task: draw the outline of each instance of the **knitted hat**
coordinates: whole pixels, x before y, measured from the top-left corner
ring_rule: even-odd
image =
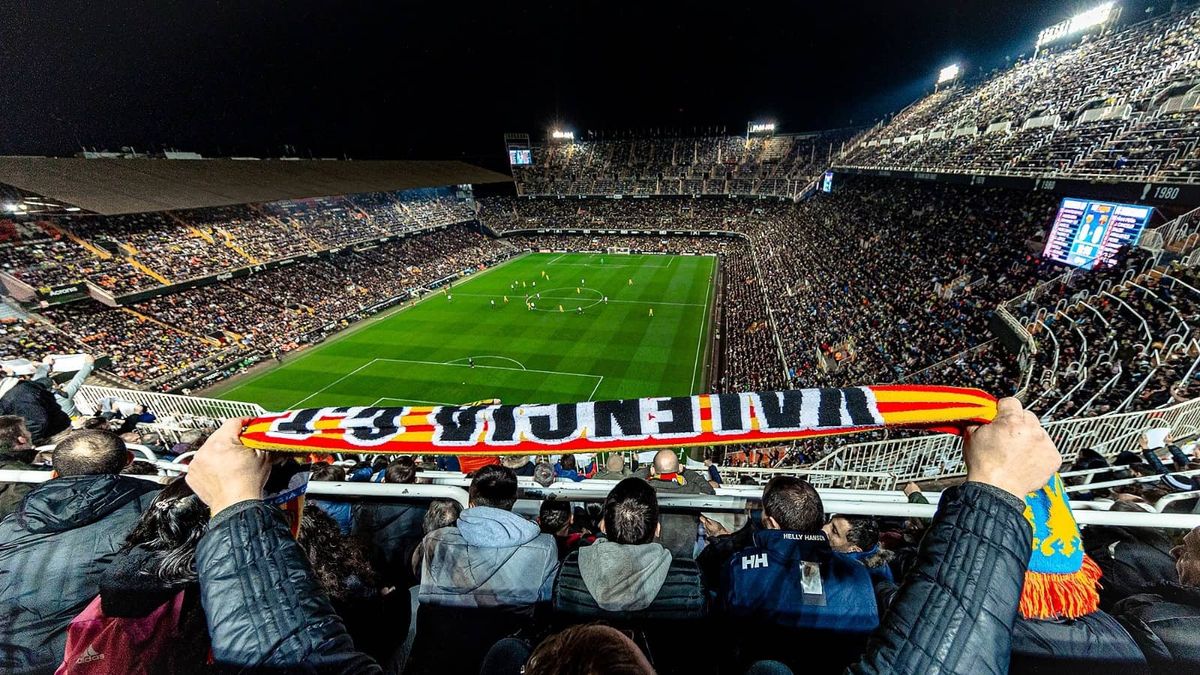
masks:
[[[1056,473],[1047,486],[1026,496],[1025,516],[1033,529],[1033,545],[1019,607],[1021,615],[1028,619],[1078,618],[1096,611],[1099,603],[1098,583],[1102,573],[1098,566],[1084,553],[1080,532],[1072,514],[1062,480]]]

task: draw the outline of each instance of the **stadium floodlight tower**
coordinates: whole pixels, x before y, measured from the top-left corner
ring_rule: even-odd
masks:
[[[572,131],[561,129],[553,129],[550,133],[550,137],[552,141],[563,143],[573,143],[574,139],[574,132]]]
[[[1034,57],[1036,58],[1044,46],[1083,34],[1097,28],[1102,30],[1119,16],[1119,8],[1115,1],[1110,0],[1089,10],[1085,11],[1039,32],[1036,44]]]
[[[960,65],[956,63],[945,67],[940,70],[935,85],[935,91],[944,84],[957,80],[961,72]]]
[[[775,132],[775,123],[772,121],[751,121],[751,123],[746,123],[746,141],[750,141],[750,138],[758,136],[773,136]]]

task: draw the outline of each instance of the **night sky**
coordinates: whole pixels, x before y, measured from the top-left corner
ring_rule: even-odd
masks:
[[[453,2],[268,0],[0,1],[0,154],[71,155],[81,147],[146,151],[172,147],[217,156],[300,156],[370,158],[459,158],[492,166],[503,165],[503,131],[543,134],[556,121],[577,131],[726,126],[739,134],[751,118],[774,118],[786,132],[872,123],[930,90],[937,69],[958,60],[968,72],[988,71],[1032,50],[1037,31],[1096,2],[1038,0],[837,2],[732,0],[719,4],[663,2]],[[1125,18],[1168,8],[1170,1],[1125,0]]]

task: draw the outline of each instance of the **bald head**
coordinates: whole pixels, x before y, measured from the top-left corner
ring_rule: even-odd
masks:
[[[680,469],[678,457],[673,450],[665,449],[657,452],[652,463],[657,474],[674,473],[678,473]]]
[[[625,460],[623,456],[618,454],[611,454],[606,462],[607,470],[614,473],[619,473],[623,471],[625,466]]]
[[[55,447],[53,455],[53,468],[60,477],[87,475],[118,474],[129,462],[129,455],[124,441],[114,432],[103,430],[83,430],[73,433]]]

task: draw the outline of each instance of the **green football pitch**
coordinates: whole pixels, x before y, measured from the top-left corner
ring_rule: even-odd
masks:
[[[688,395],[704,389],[715,257],[591,254],[530,254],[456,281],[446,294],[440,290],[408,308],[372,318],[263,372],[236,379],[208,394],[227,399],[254,402],[269,410],[348,405],[462,404],[492,398],[508,403],[550,403],[652,396]],[[524,294],[529,293],[536,309],[526,308]]]

